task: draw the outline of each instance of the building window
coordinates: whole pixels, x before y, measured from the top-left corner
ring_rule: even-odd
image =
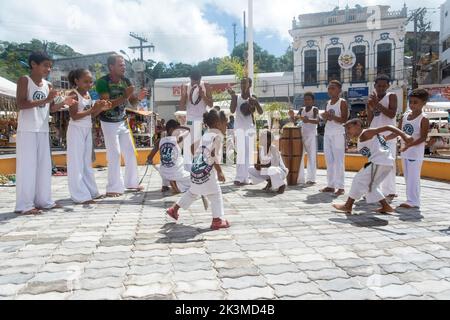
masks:
[[[450,37],[449,37],[445,40],[444,40],[442,45],[443,47],[443,52],[450,48]]]
[[[63,76],[61,76],[61,89],[69,90],[70,88],[70,83],[67,77]]]
[[[353,46],[352,50],[356,57],[356,60],[355,65],[352,70],[352,81],[353,83],[362,82],[366,82],[366,46],[362,45],[358,45],[360,46]]]
[[[306,50],[304,54],[305,63],[304,82],[305,85],[316,85],[317,83],[317,65],[318,67],[317,58],[317,50]]]
[[[339,57],[341,53],[341,48],[332,48],[328,50],[328,81],[336,80],[341,81],[341,69],[339,63]]]
[[[392,78],[393,77],[392,70],[392,44],[381,44],[377,46],[377,74],[385,74]]]

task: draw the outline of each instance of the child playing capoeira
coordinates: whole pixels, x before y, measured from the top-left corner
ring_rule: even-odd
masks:
[[[345,192],[345,153],[346,145],[345,128],[342,126],[347,122],[349,115],[348,105],[346,101],[340,97],[342,90],[342,84],[338,81],[334,80],[329,83],[328,92],[331,100],[329,101],[325,112],[322,117],[326,122],[324,140],[324,150],[327,168],[327,178],[328,186],[320,191],[325,192],[335,193],[336,196],[342,196]]]
[[[376,212],[387,214],[394,212],[394,210],[388,203],[380,189],[380,185],[391,171],[395,160],[385,139],[381,134],[387,132],[393,133],[388,138],[393,138],[399,136],[405,141],[410,143],[412,138],[394,126],[387,126],[363,130],[361,119],[354,119],[347,122],[345,126],[348,136],[352,138],[358,138],[358,151],[363,155],[369,158],[369,162],[364,167],[354,178],[348,200],[345,204],[335,204],[333,207],[348,214],[352,213],[354,202],[365,195],[367,203],[374,203],[378,202],[383,206]]]
[[[390,86],[390,78],[386,75],[378,75],[375,81],[375,92],[370,97],[367,108],[368,122],[371,128],[376,128],[389,125],[397,126],[396,119],[398,104],[397,94],[391,92],[387,92]],[[384,195],[390,200],[392,200],[397,197],[396,186],[396,166],[394,165],[391,171],[385,180],[381,183],[381,189]],[[397,144],[395,138],[387,142],[395,160],[397,153]],[[389,132],[382,134],[387,136],[391,133]]]
[[[227,119],[225,114],[222,110],[220,113],[213,109],[204,114],[204,122],[208,129],[203,136],[195,153],[193,164],[191,171],[191,187],[175,205],[167,210],[167,214],[174,219],[178,221],[179,216],[178,212],[180,208],[188,209],[193,202],[202,196],[206,196],[211,203],[213,219],[210,229],[217,230],[224,228],[229,228],[230,224],[224,218],[224,208],[221,188],[218,182],[225,182],[225,177],[220,166],[223,142],[223,135],[226,133]]]
[[[174,188],[174,193],[184,193],[190,188],[190,173],[185,170],[182,152],[180,145],[186,136],[190,134],[190,129],[186,127],[182,127],[176,120],[171,120],[166,123],[165,129],[167,136],[163,137],[158,141],[156,142],[155,147],[150,154],[148,158],[148,163],[153,164],[153,159],[157,152],[160,151],[161,159],[161,166],[159,172],[164,182],[165,181],[171,183]],[[165,182],[163,188],[164,188],[166,184]]]
[[[16,200],[16,213],[23,214],[40,214],[43,209],[61,208],[52,200],[51,191],[51,178],[52,170],[49,131],[49,113],[58,111],[65,105],[71,105],[76,103],[70,96],[61,103],[55,103],[55,99],[58,95],[57,91],[53,89],[51,84],[45,80],[51,71],[52,65],[51,57],[44,53],[32,53],[29,58],[30,76],[24,76],[19,79],[17,87],[17,103],[19,110],[17,137],[17,154],[16,173],[17,177]]]
[[[270,131],[265,130],[260,134],[259,163],[249,169],[250,176],[254,184],[258,184],[267,181],[267,186],[262,190],[267,191],[273,189],[277,190],[278,194],[284,194],[286,187],[286,178],[289,172],[285,166],[281,157],[281,155],[277,147],[272,144],[272,136]]]
[[[316,176],[317,166],[316,162],[317,154],[317,136],[318,132],[317,129],[319,122],[319,118],[318,116],[319,112],[318,108],[314,106],[315,98],[313,92],[308,92],[304,94],[304,101],[305,107],[300,110],[299,114],[303,123],[302,128],[302,139],[305,152],[306,151],[308,160],[307,169],[307,178],[305,175],[304,157],[302,157],[302,162],[301,162],[299,179],[301,184],[314,185],[316,182]]]
[[[400,121],[399,126],[406,134],[412,136],[413,140],[409,143],[405,143],[402,147],[401,153],[404,175],[406,183],[406,193],[407,199],[406,203],[401,204],[400,207],[408,209],[415,208],[419,208],[421,204],[420,195],[420,186],[421,170],[424,158],[425,147],[429,129],[429,121],[423,112],[423,108],[428,101],[429,95],[427,91],[423,89],[416,89],[411,94],[409,98],[409,103],[411,111],[405,113],[402,120]]]
[[[93,85],[93,77],[89,70],[83,69],[77,69],[69,73],[69,81],[74,90],[70,95],[78,102],[71,106],[69,110],[71,119],[68,127],[67,138],[67,164],[69,189],[72,199],[75,203],[88,204],[93,204],[95,199],[102,198],[98,190],[92,165],[92,149],[93,145],[92,136],[92,117],[97,117],[102,111],[107,111],[111,104],[106,101],[98,101],[93,106],[93,101],[90,96],[89,91]]]

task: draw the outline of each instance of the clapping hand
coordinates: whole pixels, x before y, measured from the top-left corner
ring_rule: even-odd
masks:
[[[413,143],[414,143],[414,138],[412,136],[406,135],[404,140],[405,140],[406,145],[409,146]]]
[[[236,94],[236,93],[230,86],[227,90],[227,91],[231,96],[235,96]]]
[[[140,101],[145,99],[149,94],[149,91],[147,89],[143,88],[140,92],[138,98]]]
[[[51,91],[50,89],[47,99],[48,102],[51,102],[59,95],[57,90],[52,89]]]
[[[64,101],[62,105],[64,106],[66,105],[70,107],[71,106],[77,105],[78,103],[78,101],[73,98],[75,97],[71,96],[69,96],[65,98]]]

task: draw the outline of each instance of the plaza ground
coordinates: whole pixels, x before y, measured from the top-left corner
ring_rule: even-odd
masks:
[[[422,180],[422,210],[400,211],[391,216],[377,215],[370,211],[377,208],[359,201],[354,216],[348,217],[333,210],[331,205],[335,197],[317,192],[325,183],[325,171],[319,171],[317,186],[307,188],[291,187],[281,196],[260,191],[263,185],[237,188],[232,185],[234,167],[225,167],[228,182],[223,186],[226,215],[232,226],[229,230],[210,231],[211,213],[205,212],[201,201],[196,202],[189,211],[182,211],[177,225],[163,213],[179,196],[160,194],[161,178],[152,168],[144,181],[146,189],[143,193],[129,193],[119,199],[106,199],[93,206],[74,206],[68,195],[67,177],[53,178],[54,198],[65,207],[34,217],[14,215],[15,188],[0,188],[0,299],[276,299],[450,299],[450,183]],[[104,192],[107,171],[95,171],[99,188]],[[403,178],[397,177],[399,198],[394,205],[404,200],[405,186]],[[346,185],[349,190],[354,173],[347,173]],[[140,174],[144,173],[146,167],[140,167]]]

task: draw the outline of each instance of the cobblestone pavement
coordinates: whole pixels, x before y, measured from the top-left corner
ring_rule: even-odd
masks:
[[[223,187],[226,212],[232,227],[228,230],[213,232],[209,230],[212,215],[204,210],[200,200],[188,211],[181,211],[180,223],[174,224],[163,212],[179,197],[160,194],[160,176],[152,169],[145,181],[147,192],[136,194],[130,193],[119,199],[107,199],[92,207],[74,206],[69,199],[66,178],[54,178],[54,197],[66,207],[37,217],[18,217],[14,213],[15,188],[0,188],[0,299],[284,299],[450,299],[450,184],[430,181],[422,182],[423,207],[421,211],[403,211],[391,216],[374,215],[369,211],[374,208],[358,202],[355,216],[347,217],[332,210],[331,203],[336,200],[329,195],[318,194],[318,190],[325,180],[325,171],[319,171],[319,186],[308,188],[292,187],[281,197],[259,191],[263,185],[239,189],[228,183]],[[98,186],[104,191],[107,171],[97,171]],[[395,204],[403,200],[405,186],[402,178],[398,178],[400,199]],[[226,168],[226,175],[232,182],[234,168]],[[347,173],[347,189],[354,173]],[[140,167],[141,175],[146,168]]]

